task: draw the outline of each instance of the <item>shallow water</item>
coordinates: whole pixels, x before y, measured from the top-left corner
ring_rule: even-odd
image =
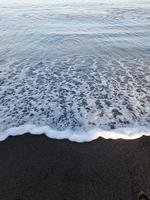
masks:
[[[40,1],[28,0],[24,2],[12,0],[8,1],[0,0],[0,126],[1,140],[10,134],[29,132],[39,133],[46,132],[48,136],[56,138],[68,138],[72,140],[87,141],[94,139],[99,136],[115,138],[136,138],[143,134],[150,135],[150,2],[147,0],[129,0],[125,1],[115,0],[108,1],[104,0],[67,1],[59,0],[55,1],[49,0]],[[71,139],[74,135],[81,139]],[[13,127],[20,127],[17,129],[9,129]]]

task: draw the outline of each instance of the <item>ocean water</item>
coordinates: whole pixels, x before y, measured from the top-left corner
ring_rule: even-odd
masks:
[[[150,135],[150,0],[144,0],[55,0],[57,1],[49,0],[0,0],[0,140],[4,140],[9,135],[17,135],[29,132],[33,134],[39,134],[43,133],[52,138],[62,139],[65,138],[79,142],[90,141],[100,136],[107,138],[120,138],[131,139],[139,137],[142,135]]]

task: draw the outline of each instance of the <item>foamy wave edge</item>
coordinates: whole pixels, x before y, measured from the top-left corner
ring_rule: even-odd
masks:
[[[150,136],[150,127],[140,126],[118,128],[113,130],[106,130],[95,128],[91,129],[87,131],[74,131],[67,129],[63,131],[54,130],[48,126],[42,126],[42,127],[31,124],[27,124],[20,126],[11,128],[4,131],[0,131],[0,141],[6,140],[5,139],[9,136],[13,136],[22,135],[26,133],[29,133],[35,135],[39,135],[44,134],[50,138],[55,139],[67,139],[71,141],[82,143],[85,142],[89,142],[96,139],[100,137],[107,139],[118,139],[122,138],[123,139],[136,139],[144,135],[146,136]]]

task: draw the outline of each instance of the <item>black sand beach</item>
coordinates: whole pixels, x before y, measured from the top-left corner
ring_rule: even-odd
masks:
[[[0,199],[3,200],[103,200],[133,200],[138,199],[138,195],[140,191],[143,191],[150,195],[150,137],[143,137],[139,139],[127,141],[123,140],[107,140],[100,138],[89,143],[82,143],[82,144],[71,142],[67,140],[56,140],[50,139],[43,135],[37,136],[26,134],[25,135],[14,137],[10,137],[6,140],[0,143]]]

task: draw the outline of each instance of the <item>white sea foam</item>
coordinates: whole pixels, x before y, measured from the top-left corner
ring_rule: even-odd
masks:
[[[54,130],[48,126],[45,126],[39,127],[32,124],[27,124],[18,127],[14,127],[2,132],[2,134],[0,131],[0,141],[6,140],[5,139],[9,136],[13,136],[22,135],[26,133],[30,133],[34,135],[39,135],[44,134],[50,138],[55,139],[67,139],[71,141],[82,143],[85,142],[89,142],[96,139],[100,137],[102,137],[106,139],[121,139],[119,138],[126,139],[135,139],[140,137],[144,135],[146,136],[150,136],[150,127],[142,127],[138,126],[125,128],[119,128],[112,130],[106,130],[93,128],[93,129],[86,131],[74,131],[67,129],[63,131]]]

